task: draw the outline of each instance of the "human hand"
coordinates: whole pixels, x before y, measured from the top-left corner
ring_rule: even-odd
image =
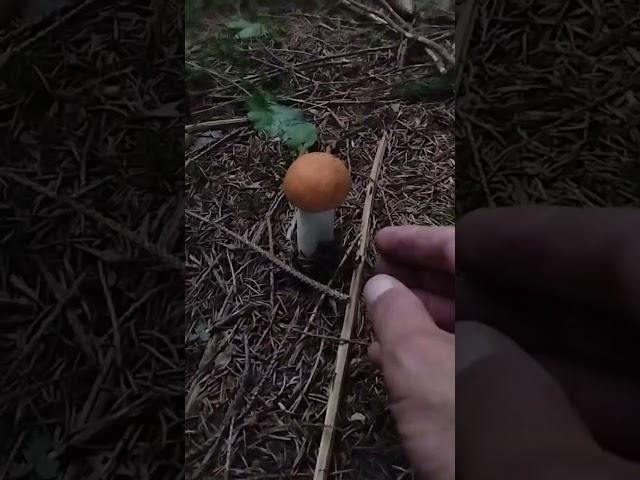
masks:
[[[629,209],[583,209],[529,207],[476,211],[458,222],[458,267],[463,277],[457,283],[457,316],[456,335],[456,378],[458,437],[457,448],[458,474],[462,479],[528,478],[640,479],[640,430],[640,383],[638,377],[640,330],[640,212]]]
[[[391,404],[390,408],[406,451],[417,473],[431,480],[452,480],[455,476],[455,427],[454,328],[455,310],[453,298],[455,287],[455,231],[453,227],[437,228],[408,226],[386,228],[377,233],[376,242],[379,254],[376,263],[376,275],[366,283],[363,293],[376,338],[369,350],[369,357],[381,367],[389,393]]]

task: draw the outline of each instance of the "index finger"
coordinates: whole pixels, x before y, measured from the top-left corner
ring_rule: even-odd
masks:
[[[380,253],[387,258],[416,267],[444,272],[453,274],[455,270],[455,227],[433,227],[408,225],[404,226],[387,227],[380,230],[376,236],[376,245]]]
[[[513,207],[477,210],[462,218],[458,225],[458,252],[460,270],[485,284],[491,281],[503,291],[539,297],[543,301],[553,300],[596,308],[637,318],[640,314],[640,296],[637,287],[640,283],[640,210],[617,208],[585,209],[562,207]]]

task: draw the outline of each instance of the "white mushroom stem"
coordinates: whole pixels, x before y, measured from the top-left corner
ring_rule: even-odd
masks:
[[[297,219],[297,244],[299,252],[305,256],[310,257],[315,253],[318,243],[332,241],[334,237],[335,209],[319,212],[309,212],[299,209]]]

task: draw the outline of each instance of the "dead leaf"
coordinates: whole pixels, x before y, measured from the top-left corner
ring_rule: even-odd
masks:
[[[234,348],[233,344],[229,344],[225,349],[217,355],[214,361],[214,364],[219,367],[223,367],[227,366],[230,362],[233,354]]]
[[[350,421],[356,421],[363,422],[366,420],[366,416],[364,414],[357,412],[350,416]]]

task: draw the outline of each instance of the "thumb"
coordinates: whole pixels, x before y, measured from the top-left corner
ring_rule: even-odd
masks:
[[[600,449],[560,387],[537,362],[508,338],[487,326],[473,322],[459,322],[456,327],[456,400],[457,434],[456,455],[458,471],[462,478],[486,479],[503,478],[600,478],[604,472],[618,471],[622,474],[628,474],[628,465]]]
[[[455,478],[454,450],[455,446],[455,408],[454,339],[453,335],[437,327],[421,300],[409,289],[395,278],[385,275],[376,275],[368,282],[363,292],[368,311],[378,341],[375,349],[391,401],[390,409],[396,421],[397,429],[408,456],[417,472],[432,480],[447,480]]]
[[[391,275],[379,274],[371,278],[364,287],[363,294],[369,316],[372,320],[374,332],[383,350],[391,350],[406,343],[409,339],[424,335],[430,335],[437,327],[432,317],[418,297],[407,287]]]

